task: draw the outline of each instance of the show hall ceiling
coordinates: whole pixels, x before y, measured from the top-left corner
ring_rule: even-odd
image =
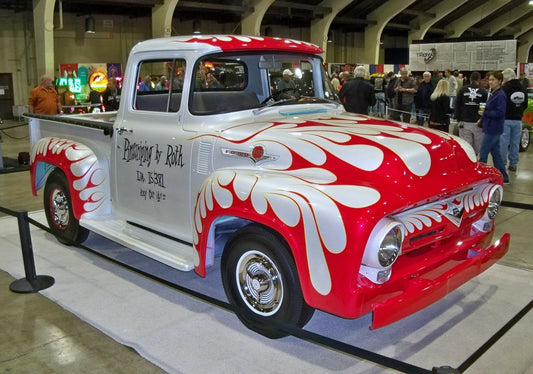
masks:
[[[529,5],[529,0],[415,0],[394,15],[387,23],[383,31],[385,35],[405,35],[410,40],[458,37],[467,38],[499,36],[513,36],[517,38],[533,29],[533,5]],[[234,22],[238,25],[244,14],[253,11],[253,0],[216,0],[200,1],[178,0],[174,18],[185,19],[207,19],[222,22]],[[325,0],[275,0],[266,13],[262,23],[263,27],[279,25],[291,25],[295,27],[310,27],[312,21],[323,17],[331,12],[331,7],[324,6]],[[163,4],[165,0],[62,0],[63,11],[81,14],[95,13],[128,15],[132,17],[147,16],[154,6]],[[387,3],[394,5],[394,0],[383,1],[367,0],[354,0],[335,16],[330,29],[345,32],[361,32],[377,23],[373,19],[374,11],[379,7],[387,7]],[[17,11],[32,10],[33,0],[0,0],[0,8]]]

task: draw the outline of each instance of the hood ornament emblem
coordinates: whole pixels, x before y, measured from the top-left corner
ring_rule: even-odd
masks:
[[[445,213],[445,215],[452,223],[458,227],[460,226],[463,217],[464,207],[460,205],[450,202],[449,204],[448,202],[448,207]]]

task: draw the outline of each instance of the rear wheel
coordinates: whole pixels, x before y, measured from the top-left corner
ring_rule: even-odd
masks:
[[[235,306],[238,318],[250,329],[270,338],[281,338],[288,334],[268,324],[268,319],[276,319],[300,327],[304,326],[312,317],[314,310],[306,304],[303,298],[296,268],[294,261],[285,242],[276,234],[260,226],[250,225],[235,233],[226,246],[222,259],[222,278],[226,294],[231,304]]]
[[[85,241],[88,237],[89,231],[79,225],[79,221],[74,217],[69,189],[67,179],[61,170],[56,169],[48,177],[44,191],[44,202],[45,212],[48,224],[52,232],[61,243],[70,245],[75,244],[79,244]]]

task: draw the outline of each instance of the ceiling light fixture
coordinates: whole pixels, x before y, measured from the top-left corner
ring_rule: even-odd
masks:
[[[193,34],[201,34],[201,29],[200,31],[201,25],[201,24],[200,20],[194,20],[193,23]]]
[[[335,31],[331,30],[328,32],[327,39],[327,43],[333,43],[335,38],[334,32]]]
[[[89,16],[89,17],[85,19],[85,33],[91,33],[89,34],[95,33],[95,20],[93,16]]]

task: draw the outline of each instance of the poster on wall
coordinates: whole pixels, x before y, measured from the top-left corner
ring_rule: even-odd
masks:
[[[516,58],[517,40],[497,40],[485,41],[429,43],[411,44],[409,48],[409,67],[411,71],[429,71],[450,69],[464,71],[479,71],[502,70],[506,68],[512,68],[516,67]]]
[[[107,63],[80,63],[79,65],[78,63],[79,69],[86,69],[87,71],[87,77],[89,77],[94,73],[99,71],[104,73],[107,74]]]
[[[56,82],[56,86],[68,88],[69,91],[73,93],[78,94],[82,92],[82,86],[81,81],[78,76],[78,64],[71,63],[69,64],[60,64],[60,76]]]
[[[70,63],[66,64],[60,64],[60,77],[65,78],[76,78],[79,76],[77,75],[78,69],[78,64],[76,63]]]
[[[107,74],[108,78],[113,77],[120,77],[122,76],[121,65],[120,63],[108,63],[107,66]]]
[[[525,66],[524,72],[526,73],[526,77],[531,81],[529,82],[533,82],[533,63],[526,63]]]

